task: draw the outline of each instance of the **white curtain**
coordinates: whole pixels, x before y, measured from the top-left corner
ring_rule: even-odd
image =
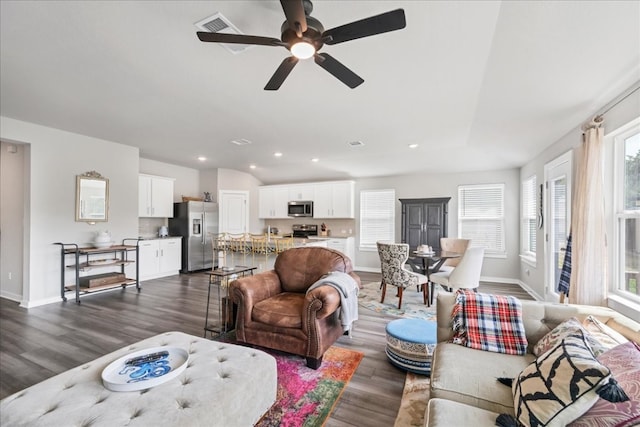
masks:
[[[606,305],[607,249],[604,209],[603,178],[603,130],[600,126],[602,120],[599,116],[588,126],[583,135],[582,149],[578,154],[575,193],[572,211],[572,268],[569,293],[569,302],[573,304]]]

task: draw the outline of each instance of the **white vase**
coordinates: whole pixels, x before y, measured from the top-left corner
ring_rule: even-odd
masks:
[[[110,233],[107,231],[99,231],[101,232],[96,232],[96,235],[94,239],[94,246],[97,248],[106,248],[112,246],[113,242]]]

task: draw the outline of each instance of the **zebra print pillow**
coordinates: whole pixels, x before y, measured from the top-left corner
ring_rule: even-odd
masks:
[[[518,423],[529,426],[564,426],[579,417],[591,408],[600,397],[612,401],[616,400],[620,401],[628,399],[622,390],[611,377],[609,369],[597,361],[585,339],[584,331],[578,330],[563,339],[556,347],[542,355],[523,370],[513,383],[514,409]]]

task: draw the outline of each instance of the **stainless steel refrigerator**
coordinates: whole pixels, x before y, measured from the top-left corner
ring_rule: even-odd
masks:
[[[181,272],[185,273],[217,267],[217,258],[214,259],[212,246],[211,235],[218,233],[218,203],[190,201],[179,203],[174,203],[174,217],[169,219],[169,235],[182,235],[182,267]]]

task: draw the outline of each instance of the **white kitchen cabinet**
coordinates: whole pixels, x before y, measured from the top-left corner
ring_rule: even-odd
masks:
[[[355,186],[353,181],[339,181],[333,182],[318,183],[314,185],[315,192],[314,205],[314,218],[354,218],[354,188]]]
[[[288,218],[287,206],[289,199],[289,188],[286,186],[264,186],[259,188],[259,210],[259,218],[281,219]]]
[[[348,256],[351,260],[353,265],[354,261],[355,263],[354,256],[355,256],[354,239],[353,237],[349,237],[345,238],[329,238],[327,241],[327,247],[331,249],[337,250],[343,253]]]
[[[164,277],[178,274],[181,267],[181,238],[164,238],[160,239],[143,240],[139,242],[139,261],[138,263],[140,280],[147,280],[155,278]]]
[[[141,174],[139,177],[139,217],[154,217],[169,218],[173,217],[173,199],[174,179]]]
[[[290,201],[314,201],[314,184],[294,184],[288,186],[289,190],[288,192]]]

